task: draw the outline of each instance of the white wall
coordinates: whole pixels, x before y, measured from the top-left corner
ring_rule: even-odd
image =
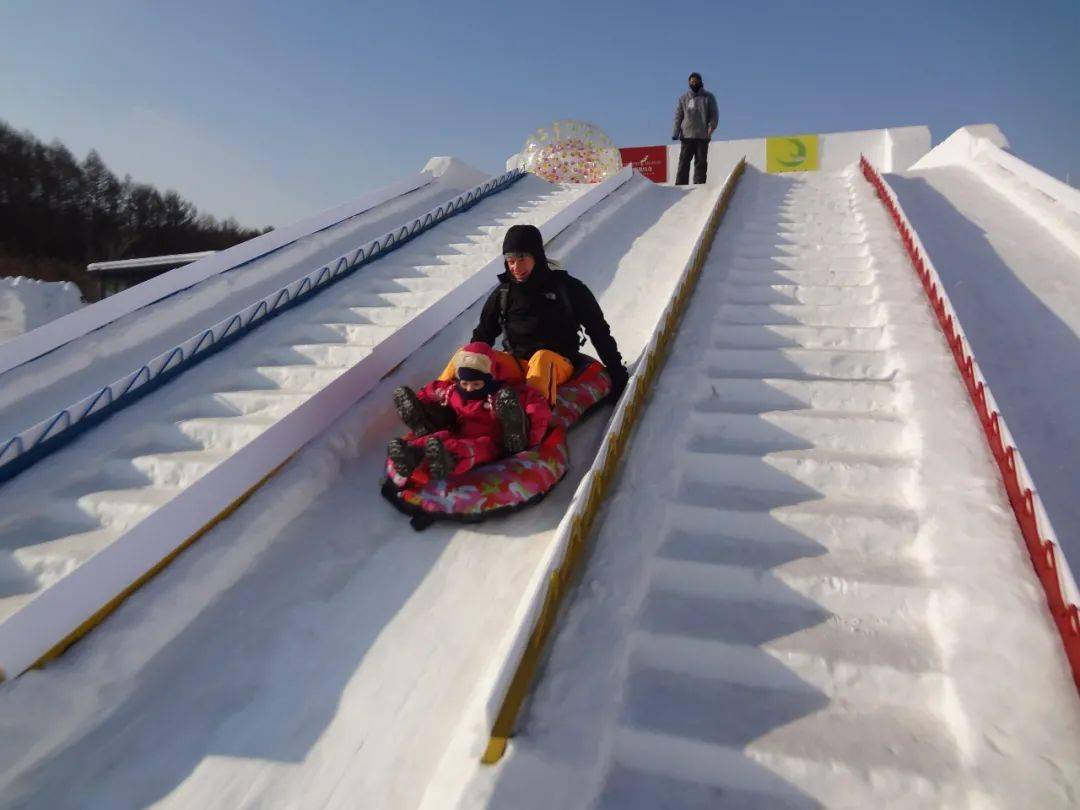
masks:
[[[885,145],[883,158],[879,166],[881,171],[892,172],[904,171],[927,153],[931,147],[931,139],[929,129],[924,126],[891,128],[885,130]]]
[[[862,154],[884,171],[903,171],[930,150],[931,140],[929,127],[919,126],[819,134],[819,156],[821,169],[827,171],[838,170],[857,162]],[[709,149],[709,184],[721,182],[744,155],[749,164],[764,171],[766,167],[766,138],[711,141]],[[669,142],[667,146],[668,164],[667,182],[675,182],[680,148],[678,142]],[[507,158],[506,165],[508,170],[519,166],[520,155],[516,154]]]
[[[918,170],[962,163],[974,158],[981,142],[985,140],[1001,148],[1008,148],[1008,141],[998,127],[992,124],[977,125],[961,127],[911,165],[909,169]]]
[[[857,162],[863,154],[877,166],[892,166],[894,171],[906,168],[930,149],[931,140],[928,126],[913,126],[897,128],[819,134],[819,158],[821,170],[829,171],[838,170]],[[709,168],[710,182],[720,182],[745,154],[748,163],[763,171],[766,169],[766,138],[728,141],[712,141],[709,150]],[[680,145],[673,142],[668,148],[668,182],[674,182],[677,170]]]
[[[737,163],[745,156],[748,164],[764,169],[766,157],[765,148],[765,140],[762,138],[725,141],[718,140],[710,141],[708,159],[709,165],[708,178],[709,185],[722,183]],[[668,160],[667,182],[675,183],[681,145],[675,141],[667,146]]]
[[[947,166],[962,166],[973,172],[990,187],[1007,197],[1017,208],[1036,220],[1078,256],[1080,256],[1080,191],[1027,163],[1004,149],[1009,142],[995,125],[979,125],[961,128],[911,166],[911,171],[929,170]]]

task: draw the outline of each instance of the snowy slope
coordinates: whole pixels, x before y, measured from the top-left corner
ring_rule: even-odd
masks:
[[[499,637],[509,634],[516,605],[576,484],[571,477],[535,509],[468,529],[441,525],[418,535],[376,493],[386,439],[396,430],[388,396],[394,386],[432,377],[475,325],[475,306],[414,355],[323,437],[315,441],[234,515],[209,534],[56,663],[0,687],[0,803],[22,801],[38,807],[144,805],[187,807],[281,806],[404,807],[417,805],[431,773],[460,721],[460,712]],[[595,291],[629,362],[641,350],[715,198],[715,189],[675,190],[636,178],[555,240],[550,250]],[[576,430],[571,441],[576,476],[594,452],[604,413]]]
[[[985,172],[1001,170],[971,162],[888,176],[888,180],[923,241],[958,312],[977,359],[991,387],[1029,468],[1069,561],[1080,561],[1080,462],[1075,449],[1080,446],[1080,424],[1073,418],[1080,395],[1080,256],[1057,238],[1057,223],[1066,219],[1066,212],[1035,219],[1031,205],[1020,208],[1007,196],[986,183]],[[1008,182],[1018,195],[1041,196],[1041,208],[1058,207],[1050,198],[1022,186],[1018,179],[997,179],[999,184]]]
[[[78,309],[82,306],[81,295],[76,285],[70,282],[46,282],[20,277],[0,277],[0,343],[10,339]]]
[[[463,787],[458,807],[750,808],[763,807],[1072,807],[1080,800],[1080,709],[1062,650],[994,466],[952,361],[890,222],[868,186],[855,170],[801,178],[771,177],[748,171],[718,238],[673,349],[601,518],[594,551],[508,757],[492,769],[477,766]]]
[[[285,313],[93,429],[86,435],[0,486],[0,499],[7,506],[0,518],[0,616],[4,618],[197,481],[372,352],[375,345],[496,256],[505,227],[516,222],[542,221],[587,191],[586,186],[554,186],[531,176],[446,222],[296,308]]]

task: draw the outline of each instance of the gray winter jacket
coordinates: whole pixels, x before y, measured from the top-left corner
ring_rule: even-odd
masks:
[[[689,90],[679,98],[675,112],[673,138],[691,138],[710,139],[708,127],[716,128],[718,121],[718,110],[715,96],[703,88],[696,92]]]

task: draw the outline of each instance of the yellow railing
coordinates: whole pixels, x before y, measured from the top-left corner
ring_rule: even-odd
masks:
[[[595,517],[607,492],[645,399],[663,363],[678,325],[704,265],[717,230],[739,179],[745,169],[745,157],[731,172],[694,248],[689,262],[619,404],[600,449],[590,469],[583,478],[571,507],[571,512],[559,527],[568,534],[561,563],[549,574],[546,592],[529,637],[495,719],[488,744],[481,760],[484,764],[494,764],[501,759],[511,736],[521,707],[530,689],[546,645],[552,634],[561,600],[579,566]]]

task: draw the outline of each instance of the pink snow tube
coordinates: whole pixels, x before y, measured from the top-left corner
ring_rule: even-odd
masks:
[[[565,476],[569,465],[569,455],[566,437],[567,431],[604,400],[611,389],[611,381],[604,367],[590,357],[587,364],[572,378],[559,387],[551,427],[539,445],[497,461],[442,480],[430,480],[424,469],[419,469],[406,479],[398,475],[388,459],[382,493],[396,508],[412,517],[411,525],[419,531],[437,520],[479,521],[491,516],[514,511],[538,502]]]

